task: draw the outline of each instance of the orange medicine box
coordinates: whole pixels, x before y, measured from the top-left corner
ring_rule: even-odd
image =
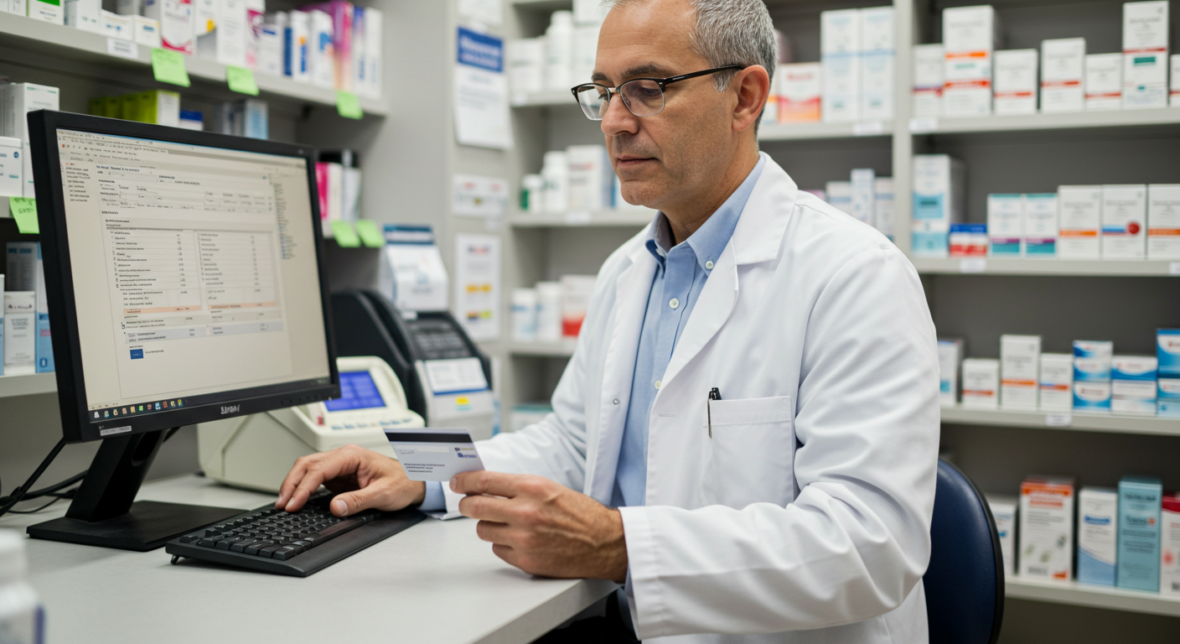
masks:
[[[1018,566],[1020,575],[1024,577],[1065,582],[1073,578],[1075,480],[1070,477],[1030,476],[1023,481],[1021,486]]]

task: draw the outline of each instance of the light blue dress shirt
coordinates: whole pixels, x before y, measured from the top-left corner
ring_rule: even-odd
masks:
[[[686,240],[673,247],[670,227],[663,213],[657,213],[646,247],[659,262],[651,286],[640,336],[611,505],[615,507],[645,505],[646,495],[648,425],[651,408],[675,347],[714,265],[727,245],[765,164],[763,155],[742,184],[702,226]],[[445,509],[445,499],[441,483],[429,482],[421,510],[436,511]]]

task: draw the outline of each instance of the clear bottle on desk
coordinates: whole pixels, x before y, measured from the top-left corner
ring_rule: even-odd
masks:
[[[0,644],[44,644],[44,615],[40,601],[35,591],[25,578],[27,566],[25,554],[25,538],[20,534],[11,530],[0,530]]]

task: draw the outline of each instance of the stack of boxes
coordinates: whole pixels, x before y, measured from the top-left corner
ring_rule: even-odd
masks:
[[[1146,108],[1167,106],[1168,100],[1168,73],[1169,21],[1167,0],[1146,1],[1123,4],[1123,108]]]
[[[965,201],[965,167],[962,162],[945,155],[916,155],[913,160],[912,251],[916,257],[949,257],[951,225],[964,221]]]
[[[821,13],[822,107],[822,120],[826,122],[847,122],[861,120],[887,120],[894,116],[893,89],[895,73],[894,11],[892,7],[826,11]],[[803,85],[790,86],[781,83],[783,95],[798,97],[802,96]],[[813,76],[809,71],[801,80],[810,81]],[[780,123],[788,112],[780,112]],[[792,115],[787,118],[799,120]]]
[[[851,170],[849,181],[831,181],[826,183],[825,190],[814,192],[821,198],[834,207],[864,223],[872,226],[891,240],[893,236],[895,212],[894,207],[894,183],[891,177],[877,177],[873,169],[858,169]]]

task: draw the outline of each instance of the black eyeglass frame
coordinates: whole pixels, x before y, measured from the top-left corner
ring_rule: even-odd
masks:
[[[571,92],[579,106],[583,107],[578,97],[580,91],[593,87],[601,88],[606,91],[605,103],[609,106],[613,94],[622,97],[620,89],[630,83],[641,81],[654,81],[661,90],[661,97],[663,104],[659,111],[652,114],[640,116],[633,112],[624,98],[623,103],[627,110],[637,117],[642,118],[659,114],[666,106],[666,86],[681,81],[730,70],[741,71],[749,66],[735,64],[664,78],[655,78],[647,77],[630,79],[613,88],[607,87],[598,83],[586,83],[571,88]],[[602,120],[602,118],[595,119],[586,113],[590,120]]]

